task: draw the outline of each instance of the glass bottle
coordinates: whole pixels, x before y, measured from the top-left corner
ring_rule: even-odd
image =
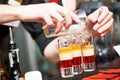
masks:
[[[13,56],[13,66],[9,69],[11,70],[10,75],[10,80],[23,80],[25,79],[21,76],[23,76],[21,72],[19,62],[18,64],[17,58],[16,51],[14,52],[12,58]]]
[[[9,76],[9,80],[24,80],[24,76],[20,68],[19,59],[19,54],[18,56],[19,50],[16,46],[16,44],[13,39],[12,27],[11,29],[11,27],[9,28],[10,34],[10,44],[8,45],[9,49],[9,55],[10,67]]]
[[[74,22],[71,23],[73,24],[69,27],[70,28],[66,30],[64,26],[63,26],[61,31],[59,33],[55,34],[54,32],[56,28],[55,25],[52,25],[49,29],[45,29],[44,32],[44,33],[47,38],[59,36],[63,36],[68,35],[80,33],[82,32],[86,21],[86,16],[87,18],[85,11],[82,9],[80,9],[76,11],[76,13],[79,19],[80,19],[80,23],[78,24],[77,24]]]

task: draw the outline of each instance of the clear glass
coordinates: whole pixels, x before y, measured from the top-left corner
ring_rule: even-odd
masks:
[[[47,38],[51,37],[60,36],[69,35],[78,33],[82,33],[81,32],[83,29],[83,25],[84,27],[86,20],[86,16],[87,18],[85,11],[82,9],[77,10],[77,13],[76,13],[79,19],[80,19],[80,23],[78,24],[77,25],[74,21],[72,24],[67,31],[63,25],[63,27],[61,31],[62,32],[57,33],[59,34],[54,34],[55,29],[56,29],[54,25],[49,28],[50,29],[46,29],[45,28],[44,33]]]
[[[67,36],[60,38],[58,41],[59,49],[58,49],[60,60],[60,64],[61,76],[64,78],[73,77],[74,76],[73,71],[72,62],[73,58],[72,53],[72,48],[69,46],[70,42],[70,37],[68,36]]]
[[[73,65],[74,75],[77,75],[82,73],[83,72],[82,61],[82,52],[80,44],[81,44],[81,35],[79,34],[75,34],[71,36],[72,40],[71,38],[71,44],[70,45],[72,48],[73,61]]]
[[[87,41],[82,44],[82,48],[83,60],[83,67],[85,72],[94,71],[96,69],[95,58],[95,53],[94,49],[93,38],[89,41]]]

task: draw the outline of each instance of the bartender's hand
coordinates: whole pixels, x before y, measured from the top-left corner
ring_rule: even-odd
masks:
[[[102,7],[101,7],[89,15],[88,14],[87,23],[87,27],[92,27],[94,31],[96,34],[94,35],[99,34],[102,36],[103,36],[111,30],[113,26],[113,20],[114,22],[113,17],[113,13],[110,11],[109,11],[108,7],[104,6]]]
[[[44,23],[43,29],[48,28],[52,25],[54,24],[56,27],[55,33],[58,33],[62,28],[65,23],[65,27],[67,30],[72,23],[72,21],[76,21],[74,22],[78,23],[80,22],[79,19],[75,13],[74,13],[70,10],[55,3],[44,3],[42,4],[38,4],[25,6],[27,7],[23,9],[24,13],[21,17],[22,17],[22,21],[28,22],[32,21],[33,23],[33,21],[42,22]]]
[[[56,3],[44,3],[42,4],[38,4],[22,5],[6,5],[0,4],[0,24],[3,24],[4,23],[19,20],[17,21],[32,22],[40,22],[44,23],[43,29],[48,28],[52,25],[55,25],[56,28],[55,33],[58,33],[62,28],[64,24],[65,26],[65,27],[67,30],[72,23],[72,21],[76,21],[74,22],[79,23],[80,21],[76,14],[74,13],[70,10],[64,7],[59,5]]]
[[[94,30],[99,33],[99,35],[103,36],[108,32],[110,31],[113,25],[113,20],[112,16],[113,16],[112,12],[109,11],[107,7],[103,6],[104,7],[101,7],[94,12],[89,15],[87,19],[87,27],[92,27],[93,29]],[[44,54],[47,59],[54,63],[59,62],[58,47],[58,42],[57,41],[59,37],[49,43],[46,47],[44,51]]]

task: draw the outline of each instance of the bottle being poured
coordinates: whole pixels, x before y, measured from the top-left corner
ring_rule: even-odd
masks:
[[[63,27],[61,31],[59,33],[55,34],[54,32],[56,27],[54,25],[49,28],[50,29],[45,29],[44,32],[46,37],[48,38],[53,37],[62,36],[74,34],[81,33],[86,21],[86,16],[87,18],[85,11],[83,9],[79,9],[76,14],[77,14],[80,20],[80,23],[78,24],[74,22],[71,23],[73,24],[69,27],[70,28],[66,30],[64,26]]]
[[[71,23],[73,24],[69,27],[70,28],[66,30],[64,26],[63,26],[61,31],[59,33],[55,34],[54,32],[56,28],[54,25],[52,26],[48,29],[44,30],[44,33],[47,38],[54,37],[65,36],[69,35],[80,34],[81,37],[82,35],[82,42],[85,42],[85,45],[88,41],[89,43],[90,37],[92,34],[92,28],[87,27],[86,24],[87,16],[85,10],[81,8],[77,10],[76,11],[75,8],[76,6],[73,6],[76,5],[76,4],[77,3],[73,3],[71,4],[72,0],[71,0],[69,4],[67,4],[66,0],[61,0],[62,2],[62,6],[63,6],[71,10],[75,10],[75,14],[76,13],[79,19],[80,19],[80,23],[78,24],[74,22]],[[70,5],[74,5],[71,7]]]

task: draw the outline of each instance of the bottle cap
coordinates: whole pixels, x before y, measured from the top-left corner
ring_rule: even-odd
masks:
[[[25,74],[25,80],[42,80],[42,76],[40,71],[30,71],[26,73]]]

